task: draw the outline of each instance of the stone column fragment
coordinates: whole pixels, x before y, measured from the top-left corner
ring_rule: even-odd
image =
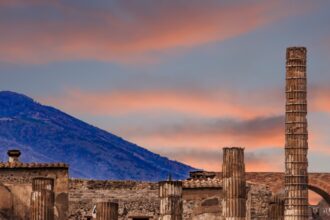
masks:
[[[277,195],[273,195],[269,203],[268,215],[268,219],[271,220],[283,220],[284,218],[284,199],[281,197]]]
[[[245,175],[244,152],[244,148],[233,147],[231,148],[224,148],[223,151],[222,179],[223,183],[223,194],[224,198],[222,204],[222,208],[223,212],[222,215],[225,220],[245,220],[246,216],[246,184]]]
[[[30,220],[54,220],[54,206],[55,202],[54,193],[54,180],[50,178],[34,178],[32,181],[32,192],[31,197],[30,216]]]
[[[160,207],[160,220],[182,220],[183,218],[183,211],[182,190],[182,182],[180,181],[163,181],[159,183],[159,187]]]
[[[303,47],[293,47],[287,48],[286,55],[286,108],[285,131],[285,215],[284,220],[308,220],[308,159],[307,161],[308,145],[307,116],[307,86],[306,63],[306,58],[307,50]]]
[[[96,219],[99,220],[118,220],[118,203],[108,202],[100,202],[96,204]]]

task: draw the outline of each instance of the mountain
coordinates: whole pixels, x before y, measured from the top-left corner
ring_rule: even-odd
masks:
[[[110,133],[88,124],[52,107],[41,105],[25,95],[18,94],[13,92],[4,91],[0,93],[0,160],[5,161],[8,159],[6,153],[8,149],[20,149],[22,152],[21,160],[25,162],[64,162],[70,164],[70,176],[78,178],[131,180],[139,180],[156,181],[166,179],[170,173],[174,179],[184,179],[193,168],[178,162],[170,160],[147,150]]]

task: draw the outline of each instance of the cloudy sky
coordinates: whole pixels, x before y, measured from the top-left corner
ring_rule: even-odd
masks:
[[[56,107],[76,117],[140,145],[152,151],[199,168],[217,171],[221,169],[221,148],[225,146],[245,146],[247,171],[282,171],[284,166],[284,119],[285,49],[289,46],[306,46],[308,50],[310,158],[310,171],[330,171],[329,161],[330,155],[330,44],[330,1],[326,0],[258,0],[157,0],[97,0],[0,0],[0,90],[10,90],[28,95],[42,103]]]

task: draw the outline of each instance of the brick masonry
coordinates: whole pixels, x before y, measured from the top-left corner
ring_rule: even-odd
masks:
[[[66,216],[68,211],[68,168],[65,166],[59,166],[50,164],[46,167],[42,166],[36,166],[30,167],[29,164],[24,164],[27,166],[21,166],[22,164],[18,166],[12,166],[9,168],[6,166],[0,167],[0,208],[1,206],[0,215],[0,219],[9,216],[14,216],[14,219],[21,220],[29,219],[30,201],[32,190],[32,179],[36,177],[47,177],[55,179],[55,186],[54,190],[55,196],[55,208],[56,220],[66,220]]]
[[[99,181],[91,180],[71,179],[69,186],[70,220],[74,220],[86,219],[92,215],[93,208],[96,203],[100,201],[106,201],[110,200],[119,203],[119,220],[133,219],[135,217],[148,217],[151,219],[158,219],[159,211],[158,183],[154,183],[127,181]],[[223,196],[221,187],[202,187],[198,188],[183,188],[183,219],[206,220],[219,219],[222,211],[221,202]],[[267,186],[252,184],[248,184],[248,195],[247,206],[250,207],[250,219],[267,219],[268,205],[271,196],[271,192]]]

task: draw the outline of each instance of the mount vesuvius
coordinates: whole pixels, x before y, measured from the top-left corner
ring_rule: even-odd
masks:
[[[178,162],[170,160],[127,141],[117,136],[88,124],[52,107],[42,105],[27,96],[8,91],[0,92],[0,158],[3,161],[7,160],[6,153],[8,149],[19,149],[23,152],[21,160],[25,162],[64,162],[70,164],[70,176],[80,178],[132,180],[139,180],[156,181],[166,179],[170,173],[174,179],[182,179],[187,177],[189,171],[193,170],[193,168]]]

